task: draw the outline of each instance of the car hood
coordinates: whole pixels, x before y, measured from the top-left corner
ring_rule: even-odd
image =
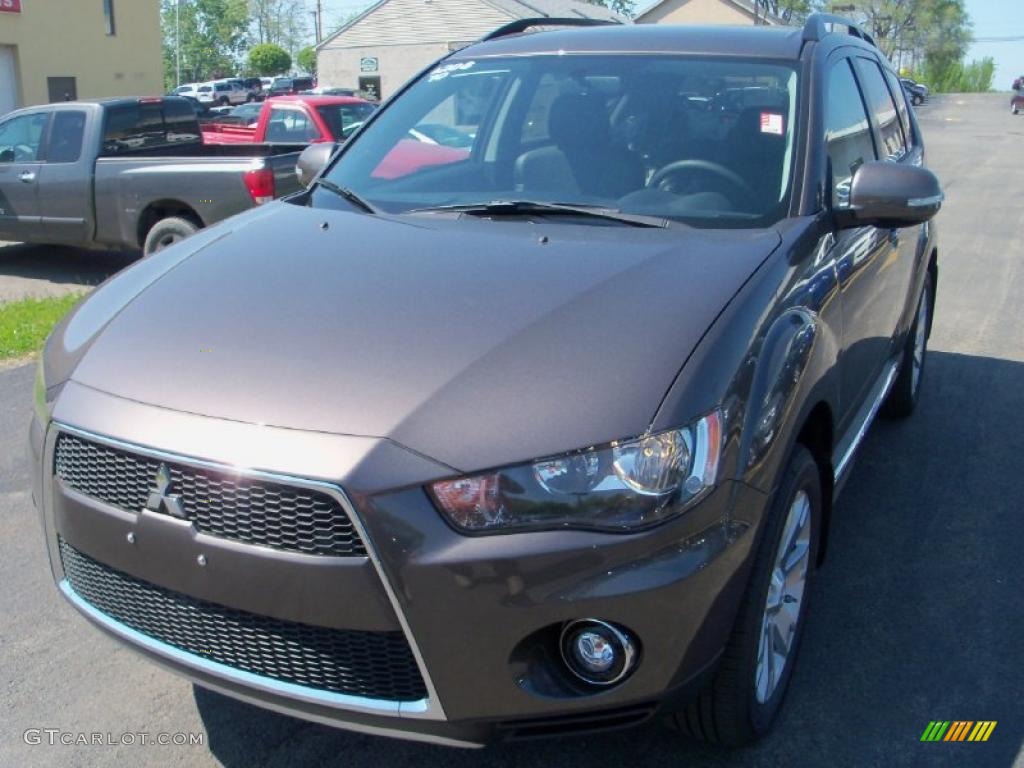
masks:
[[[642,434],[692,349],[738,289],[781,240],[775,231],[715,231],[594,226],[543,221],[496,221],[438,216],[387,218],[276,203],[236,218],[138,263],[95,293],[60,330],[65,347],[78,346],[72,378],[80,384],[143,403],[212,417],[305,430],[386,438],[464,472]]]

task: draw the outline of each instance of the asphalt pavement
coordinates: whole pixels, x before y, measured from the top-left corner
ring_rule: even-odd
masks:
[[[73,248],[22,244],[0,241],[0,303],[28,297],[38,298],[56,296],[71,292],[86,291],[140,257],[138,253],[88,250]]]
[[[731,753],[683,741],[657,724],[605,735],[526,743],[466,751],[362,736],[294,720],[200,691],[102,636],[58,597],[46,564],[39,524],[29,496],[24,440],[31,407],[32,366],[0,372],[0,682],[0,766],[285,766],[373,767],[573,766],[902,766],[923,765],[1024,766],[1024,509],[1019,492],[1024,463],[1024,176],[1015,170],[1024,134],[1024,117],[1011,117],[1003,95],[944,97],[920,110],[931,165],[943,180],[948,199],[937,223],[940,234],[940,275],[934,329],[920,409],[907,422],[878,422],[871,430],[834,517],[827,561],[816,582],[807,631],[789,697],[775,733],[754,748]],[[71,734],[202,733],[202,746],[72,745],[26,744],[25,730],[48,728]],[[987,743],[923,743],[918,740],[930,720],[994,720],[998,723]],[[0,287],[9,274],[0,256]],[[35,248],[37,261],[51,256]]]

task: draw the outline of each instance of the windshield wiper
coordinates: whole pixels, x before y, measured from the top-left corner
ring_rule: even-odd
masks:
[[[624,213],[616,209],[582,204],[557,203],[523,200],[498,200],[485,203],[453,204],[413,209],[407,213],[441,213],[452,212],[478,216],[512,216],[534,214],[548,214],[585,217],[614,221],[631,226],[642,227],[665,228],[671,223],[666,219],[659,217]]]
[[[349,188],[341,186],[325,178],[321,177],[314,181],[313,186],[320,186],[332,192],[361,209],[368,213],[375,214],[381,213],[378,209]]]

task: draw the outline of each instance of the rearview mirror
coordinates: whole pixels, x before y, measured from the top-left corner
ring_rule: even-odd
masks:
[[[312,181],[328,163],[338,146],[336,143],[324,142],[309,145],[300,154],[296,168],[296,174],[300,183],[304,187],[309,185]]]
[[[932,172],[922,167],[881,161],[871,161],[860,166],[854,175],[849,194],[849,206],[836,212],[836,220],[840,228],[850,228],[862,226],[876,226],[886,228],[909,227],[930,220],[939,210],[944,198],[939,181]]]

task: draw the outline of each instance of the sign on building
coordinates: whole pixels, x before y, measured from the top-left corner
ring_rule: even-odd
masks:
[[[377,57],[362,57],[360,60],[360,71],[366,73],[373,72],[377,72],[379,67],[379,62]]]

